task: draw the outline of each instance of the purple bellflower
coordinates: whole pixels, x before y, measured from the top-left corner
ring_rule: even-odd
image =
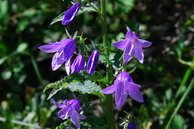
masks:
[[[78,55],[75,59],[71,66],[71,73],[77,72],[81,72],[79,71],[84,70],[84,57],[82,55]]]
[[[58,113],[57,114],[60,119],[64,120],[70,118],[70,119],[72,122],[76,127],[76,128],[80,129],[80,125],[79,120],[87,118],[85,116],[80,114],[80,100],[78,99],[64,100],[63,103],[59,103],[52,99],[51,102],[52,103],[54,104],[60,109]]]
[[[107,94],[113,94],[113,92],[115,96],[115,100],[116,108],[119,109],[123,106],[126,100],[128,95],[134,100],[138,102],[143,103],[143,97],[140,91],[140,85],[137,84],[133,82],[132,78],[130,76],[127,72],[123,72],[119,73],[115,81],[114,80],[114,84],[102,90],[102,93]]]
[[[53,43],[46,45],[39,46],[38,48],[42,51],[46,53],[55,53],[52,59],[52,70],[54,71],[58,69],[62,65],[72,56],[74,51],[75,51],[76,47],[76,45],[75,40],[70,38],[71,39],[64,39],[58,42]]]
[[[64,16],[62,22],[63,25],[67,25],[71,23],[75,16],[78,12],[81,6],[81,4],[77,2],[78,3],[73,4],[68,10],[64,12]]]
[[[128,128],[126,129],[136,129],[137,127],[135,123],[130,123],[132,122],[128,123]]]
[[[97,64],[99,57],[99,51],[95,50],[94,50],[90,56],[87,63],[86,69],[88,74],[90,74],[90,75],[94,73],[95,69],[95,65]]]
[[[144,48],[151,46],[152,43],[148,41],[140,39],[138,35],[133,32],[133,31],[128,28],[126,29],[128,30],[125,36],[125,39],[123,40],[118,41],[114,43],[113,42],[113,46],[118,48],[124,51],[123,55],[123,59],[124,63],[128,63],[134,56],[140,63],[143,63],[144,59],[143,47]]]

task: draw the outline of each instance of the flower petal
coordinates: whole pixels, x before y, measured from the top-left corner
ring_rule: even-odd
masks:
[[[37,48],[46,53],[52,53],[56,52],[60,49],[62,44],[60,43],[62,42],[54,42],[56,43],[52,43],[47,45],[38,46],[40,47]]]
[[[134,49],[133,51],[134,47],[134,43],[133,45],[128,39],[128,42],[126,48],[125,47],[124,51],[123,55],[124,53],[123,58],[124,63],[128,63],[133,57],[133,55]]]
[[[76,3],[67,10],[64,14],[64,16],[62,22],[63,25],[67,25],[72,21],[79,10],[81,6],[81,4],[77,2],[78,3]]]
[[[82,55],[78,55],[75,59],[71,66],[71,73],[77,72],[81,72],[79,71],[84,70],[84,57]]]
[[[61,68],[62,63],[63,65],[66,60],[64,58],[64,50],[62,49],[60,50],[54,54],[53,58],[52,59],[52,70],[54,71],[58,69],[60,66]]]
[[[138,43],[139,41],[140,43],[141,44],[143,48],[149,47],[153,44],[152,43],[146,40],[138,39]]]
[[[60,110],[59,111],[57,114],[58,118],[63,119],[63,120],[68,118],[70,114],[69,109],[70,108],[63,108]]]
[[[134,55],[140,63],[143,63],[144,59],[144,55],[142,47],[140,43],[136,42],[136,44],[134,50]]]
[[[119,109],[123,106],[125,101],[126,101],[127,95],[124,90],[124,85],[123,81],[118,81],[116,80],[114,84],[116,86],[115,97],[116,108]]]
[[[94,50],[90,56],[87,63],[86,69],[88,74],[93,74],[95,70],[95,65],[97,64],[99,57],[99,52],[96,50]]]
[[[126,40],[119,40],[121,41],[114,42],[112,45],[117,48],[123,50],[124,50],[127,44],[126,45]]]
[[[123,81],[133,82],[133,81],[130,75],[126,72],[120,72],[117,76],[116,80]]]
[[[128,82],[128,85],[127,83],[128,86],[126,86],[129,96],[136,101],[142,103],[144,102],[143,97],[139,89],[140,87],[140,86],[132,82]]]
[[[111,93],[115,92],[116,88],[114,85],[110,85],[112,86],[107,87],[101,91],[103,94],[113,94]]]
[[[79,113],[74,110],[73,109],[71,116],[71,120],[74,125],[79,129],[80,129],[79,117]]]
[[[130,123],[132,122],[128,123],[128,129],[136,129],[137,127],[135,123]]]
[[[125,36],[125,38],[133,38],[134,33],[133,32],[128,26],[127,28],[127,32]]]
[[[74,51],[75,51],[76,47],[76,45],[75,40],[71,39],[67,39],[64,41],[66,44],[64,47],[64,60],[66,61],[72,56]]]

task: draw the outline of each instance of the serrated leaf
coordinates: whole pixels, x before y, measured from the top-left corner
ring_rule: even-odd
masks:
[[[83,7],[79,10],[78,15],[79,15],[85,12],[98,12],[97,7],[95,4],[91,4],[91,5]]]
[[[60,13],[56,18],[54,18],[50,24],[51,25],[52,25],[57,22],[64,20],[63,19],[64,12]]]
[[[54,88],[50,93],[47,99],[48,101],[50,99],[56,94],[64,88],[62,87],[58,88]]]
[[[66,84],[64,79],[57,81],[53,83],[51,83],[45,86],[45,89],[44,87],[43,92],[46,92],[47,90],[55,88],[58,89],[58,88],[67,86],[67,82]]]
[[[101,96],[102,98],[103,94],[99,91],[101,91],[101,87],[96,84],[95,83],[88,80],[84,81],[84,83],[78,82],[71,82],[70,85],[69,83],[67,87],[73,92],[74,92],[76,91],[81,93],[82,94],[91,94],[99,96]]]

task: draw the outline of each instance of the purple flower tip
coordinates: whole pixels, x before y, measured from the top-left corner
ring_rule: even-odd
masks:
[[[71,66],[71,73],[77,72],[81,72],[79,71],[84,70],[84,57],[82,55],[78,55],[75,59],[72,65]]]
[[[116,108],[119,109],[123,106],[127,98],[127,96],[129,96],[134,100],[138,102],[143,103],[143,97],[140,91],[140,88],[141,86],[133,82],[132,78],[130,76],[127,72],[122,72],[118,74],[116,80],[115,79],[114,84],[102,90],[102,93],[105,94],[114,94],[115,96],[115,100]]]
[[[38,48],[42,51],[46,53],[55,53],[52,59],[52,70],[54,71],[58,69],[60,67],[72,56],[74,51],[75,51],[76,47],[76,44],[74,39],[64,39],[64,40],[46,45],[39,46]]]
[[[80,113],[80,100],[78,99],[73,99],[69,100],[65,100],[61,103],[56,102],[55,100],[51,100],[51,103],[56,105],[60,110],[59,109],[58,116],[59,118],[65,120],[63,119],[68,119],[69,117],[72,122],[76,127],[76,128],[80,129],[80,122],[79,124],[80,119],[84,119],[86,118],[85,116],[80,114],[79,111]]]
[[[143,48],[150,47],[152,43],[148,41],[140,39],[138,35],[133,32],[133,31],[128,28],[127,27],[127,32],[125,36],[125,39],[123,40],[118,41],[114,43],[113,42],[113,46],[118,48],[124,51],[123,56],[124,54],[123,59],[124,63],[128,63],[134,56],[140,63],[143,63],[144,59],[144,57]]]
[[[128,123],[128,129],[136,129],[137,127],[135,123],[130,123],[132,122]]]
[[[77,2],[78,3],[73,4],[66,12],[65,10],[64,16],[62,22],[63,25],[67,25],[71,23],[78,12],[81,6],[81,4]]]
[[[95,50],[94,50],[90,56],[87,63],[86,69],[88,73],[89,74],[93,74],[95,70],[95,65],[97,64],[99,57],[99,51]]]

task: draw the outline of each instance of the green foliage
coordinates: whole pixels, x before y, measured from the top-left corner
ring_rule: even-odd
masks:
[[[54,83],[51,83],[45,86],[44,91],[45,92],[50,89],[52,89],[47,99],[49,99],[53,97],[58,92],[62,90],[64,90],[68,89],[73,92],[78,92],[82,94],[88,94],[95,95],[101,97],[103,97],[103,95],[104,94],[100,93],[101,89],[101,87],[97,85],[93,82],[92,82],[89,80],[87,80],[82,83],[77,81],[73,81],[69,83],[65,82],[65,79],[61,80],[60,80]]]
[[[105,129],[107,124],[102,107],[101,100],[104,96],[100,93],[101,89],[112,84],[115,78],[116,74],[124,69],[131,74],[135,82],[142,85],[141,91],[144,93],[145,103],[140,105],[129,99],[120,112],[116,112],[115,119],[115,124],[120,125],[117,129],[122,129],[130,120],[137,124],[139,129],[164,129],[169,121],[169,129],[193,129],[194,108],[192,89],[191,80],[193,76],[193,70],[194,66],[193,57],[193,27],[194,23],[193,12],[193,0],[187,1],[182,0],[168,1],[161,0],[157,1],[120,0],[110,1],[106,0],[106,25],[101,20],[99,0],[81,0],[83,5],[73,23],[67,27],[55,23],[61,21],[65,10],[71,6],[71,0],[39,0],[0,0],[0,92],[0,129],[29,129],[42,128],[71,129],[75,128],[70,121],[62,121],[57,118],[56,113],[56,107],[51,105],[48,99],[53,98],[60,100],[64,98],[69,98],[80,97],[82,108],[88,119],[81,121],[82,129]],[[96,68],[96,72],[90,77],[85,71],[67,76],[63,67],[55,72],[51,71],[51,55],[42,53],[36,48],[40,45],[58,41],[69,36],[76,38],[78,52],[84,55],[86,62],[92,50],[97,49],[101,52],[100,60]],[[145,49],[145,61],[143,65],[134,60],[127,64],[122,64],[122,52],[111,45],[114,42],[124,38],[126,31],[126,25],[136,31],[142,39],[147,39],[153,43],[151,49]],[[106,32],[106,43],[108,52],[104,50],[104,46],[102,38]],[[133,119],[127,119],[122,126],[120,124],[130,115],[134,116]],[[108,27],[105,30],[104,26]]]

